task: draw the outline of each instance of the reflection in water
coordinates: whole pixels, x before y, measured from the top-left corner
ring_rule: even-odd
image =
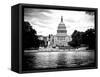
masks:
[[[35,60],[36,66],[35,65],[36,68],[41,67],[39,68],[43,67],[41,68],[53,67],[57,67],[57,62],[56,64],[57,58],[57,52],[56,54],[49,52],[46,53],[46,52],[42,53],[37,53],[35,54],[36,58]],[[34,60],[33,59],[33,61],[34,61]]]
[[[85,66],[90,64],[94,62],[94,52],[93,51],[91,52],[84,51],[84,52],[79,51],[81,52],[27,52],[26,51],[25,56],[29,56],[29,58],[25,61],[27,62],[29,63],[28,67],[37,68],[35,69],[40,68],[50,68],[65,67],[74,67]],[[32,61],[30,62],[27,61]],[[30,57],[31,56],[33,57]]]

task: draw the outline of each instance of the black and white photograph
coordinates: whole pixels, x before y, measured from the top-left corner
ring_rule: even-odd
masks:
[[[22,66],[22,70],[25,71],[37,70],[44,69],[56,69],[67,68],[65,69],[74,68],[80,68],[91,67],[95,67],[96,65],[96,54],[95,56],[96,50],[96,37],[95,18],[95,12],[93,11],[89,11],[67,10],[55,9],[29,8],[25,7],[27,8],[24,8],[24,21],[22,27],[22,44],[24,52],[23,51]]]

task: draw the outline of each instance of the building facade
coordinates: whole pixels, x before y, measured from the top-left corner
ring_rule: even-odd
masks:
[[[67,35],[67,32],[66,27],[63,21],[63,17],[61,15],[61,21],[58,26],[57,30],[57,34],[55,35],[50,34],[50,35],[46,37],[40,36],[39,35],[39,40],[41,40],[45,42],[45,46],[50,47],[57,47],[64,46],[68,46],[68,42],[72,40],[71,36]]]

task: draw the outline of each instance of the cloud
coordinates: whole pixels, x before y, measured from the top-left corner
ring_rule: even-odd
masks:
[[[76,22],[75,20],[68,18],[64,20],[67,22],[73,23]]]
[[[48,10],[44,9],[35,9],[29,8],[25,8],[24,11],[24,19],[27,20],[31,20],[32,18],[45,19],[43,20],[47,19],[45,20],[49,19],[49,16],[48,16],[43,13],[51,13],[49,14],[53,13]]]
[[[83,22],[90,23],[94,23],[94,15],[92,14],[93,15],[87,14],[85,11],[84,14],[80,19],[78,22]]]
[[[39,21],[36,22],[30,21],[31,25],[32,25],[34,26],[32,27],[37,26],[41,28],[45,28],[52,29],[50,26],[46,25],[48,23],[43,24],[45,23],[42,23]]]

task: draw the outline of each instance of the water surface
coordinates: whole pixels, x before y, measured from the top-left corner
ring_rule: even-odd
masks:
[[[24,68],[36,69],[43,68],[52,68],[67,67],[75,67],[86,66],[90,64],[94,63],[94,52],[92,51],[76,51],[78,52],[74,51],[69,51],[65,52],[67,51],[63,51],[61,52],[24,52],[25,60],[24,61],[24,65],[25,67]]]

